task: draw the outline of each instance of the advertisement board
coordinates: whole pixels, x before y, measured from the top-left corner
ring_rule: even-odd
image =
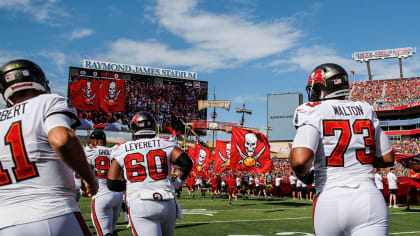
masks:
[[[294,138],[296,131],[293,125],[293,118],[295,109],[303,102],[303,95],[300,93],[286,93],[280,94],[268,94],[267,99],[267,117],[268,125],[271,129],[268,132],[268,137],[267,135],[269,141],[290,141]]]
[[[206,120],[207,116],[207,109],[198,110],[198,100],[207,100],[208,86],[208,82],[194,79],[168,78],[169,72],[163,76],[159,75],[143,74],[131,72],[131,73],[88,68],[70,67],[69,69],[68,96],[76,109],[83,124],[76,129],[87,129],[102,128],[113,131],[128,131],[130,121],[136,112],[145,111],[150,112],[155,118],[159,126],[160,133],[169,133],[174,130],[184,132],[184,128],[182,124],[181,120],[186,123],[196,120]],[[184,75],[188,75],[188,72],[177,74]]]

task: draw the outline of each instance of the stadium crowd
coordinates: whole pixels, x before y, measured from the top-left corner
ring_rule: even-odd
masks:
[[[125,111],[108,113],[102,110],[98,111],[78,111],[79,116],[86,125],[78,128],[81,129],[105,128],[105,130],[120,131],[128,131],[128,122],[135,113],[142,111],[148,111],[154,116],[161,130],[168,133],[168,127],[178,130],[182,129],[180,120],[187,122],[194,120],[201,120],[205,119],[206,113],[198,110],[197,100],[207,100],[207,89],[191,86],[180,86],[176,84],[171,84],[155,83],[146,81],[130,80],[125,81]]]
[[[277,159],[272,159],[272,171],[265,173],[248,173],[228,170],[221,173],[214,173],[213,162],[209,164],[208,175],[200,176],[191,174],[185,183],[184,188],[188,190],[189,196],[195,197],[195,192],[199,192],[204,198],[208,192],[213,196],[228,195],[229,185],[229,178],[234,177],[236,181],[231,181],[235,186],[235,199],[237,199],[239,194],[244,200],[248,197],[256,197],[268,200],[273,196],[282,197],[286,194],[291,194],[294,199],[313,201],[314,186],[308,186],[297,180],[293,185],[293,176],[295,176],[288,159],[286,158],[281,158]],[[420,153],[420,140],[414,138],[406,142],[395,142],[392,148],[405,154],[413,154]],[[384,168],[379,172],[382,177],[384,182],[387,183],[387,174],[393,171],[397,177],[408,177],[411,170],[404,167],[400,163],[396,162],[394,166],[389,168]],[[174,179],[178,169],[174,167],[171,172]],[[266,179],[270,179],[268,185]]]
[[[350,100],[360,100],[365,101],[375,106],[386,107],[390,107],[401,106],[415,103],[420,101],[420,95],[418,91],[420,91],[420,77],[416,77],[414,78],[400,79],[365,81],[351,83],[351,89]]]

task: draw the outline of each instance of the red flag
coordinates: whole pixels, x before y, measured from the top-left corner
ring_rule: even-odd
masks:
[[[230,162],[230,169],[234,169],[236,170],[256,173],[260,173],[271,172],[272,164],[270,157],[270,147],[267,138],[261,133],[256,132],[249,130],[243,129],[233,126],[232,131],[231,145],[232,145],[231,151]]]
[[[179,131],[175,130],[172,126],[168,126],[167,128],[170,133],[171,133],[172,137],[175,137],[181,135]]]
[[[217,173],[223,172],[229,169],[229,162],[231,145],[230,141],[222,141],[216,140],[216,144],[215,153],[213,154],[214,166],[214,172]]]
[[[193,147],[189,147],[188,149],[188,153],[187,154],[190,158],[191,159],[192,159],[194,163],[195,152],[195,148]]]
[[[69,84],[69,97],[73,104],[76,109],[86,111],[99,111],[99,80],[91,80],[81,79]]]
[[[100,91],[100,103],[101,107],[105,112],[109,113],[119,111],[124,111],[125,103],[124,105],[125,100],[124,93],[125,88],[124,85],[124,80],[101,80]]]
[[[356,71],[352,70],[349,72],[354,75],[356,73],[354,72]]]
[[[416,171],[420,171],[420,153],[414,154],[403,154],[393,149],[395,160],[396,161],[403,165],[403,167],[411,169]]]
[[[207,172],[211,161],[212,156],[211,151],[206,148],[207,147],[199,146],[196,142],[195,149],[195,155],[194,159],[193,172],[195,175],[204,176],[208,176]]]

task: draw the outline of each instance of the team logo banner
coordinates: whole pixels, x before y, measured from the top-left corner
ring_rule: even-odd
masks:
[[[124,101],[125,97],[124,96],[124,80],[101,80],[100,89],[100,105],[103,110],[108,113],[110,113],[118,111],[124,111],[124,105],[125,107]]]
[[[229,169],[230,159],[231,144],[230,141],[218,141],[217,139],[216,144],[215,153],[213,154],[214,166],[214,172],[217,173],[223,172]]]
[[[270,147],[267,138],[261,133],[239,128],[233,125],[232,129],[231,148],[230,165],[230,169],[236,170],[256,173],[260,173],[271,172],[272,164],[270,157]]]
[[[91,80],[81,79],[75,82],[74,82],[69,85],[69,96],[75,108],[79,110],[88,111],[99,111],[99,80]]]
[[[193,173],[200,176],[208,176],[207,172],[210,164],[212,155],[210,150],[209,150],[205,147],[201,146],[196,143],[195,148],[195,153],[193,169]]]

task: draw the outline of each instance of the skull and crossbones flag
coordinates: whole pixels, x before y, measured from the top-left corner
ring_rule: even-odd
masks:
[[[99,111],[99,81],[95,79],[80,79],[69,84],[69,97],[73,104],[76,109],[84,111]]]
[[[217,173],[223,172],[229,169],[230,158],[230,154],[231,146],[230,141],[222,141],[216,140],[216,144],[215,153],[213,154],[214,166],[214,172]]]
[[[110,113],[118,111],[124,111],[125,105],[125,95],[124,91],[125,89],[124,84],[124,80],[101,80],[100,85],[100,105],[103,110],[108,113]]]
[[[230,160],[230,169],[249,172],[256,173],[260,173],[271,172],[272,164],[270,157],[270,147],[267,139],[262,133],[256,132],[249,130],[244,129],[233,126],[232,129],[231,143]]]
[[[404,154],[396,150],[393,150],[395,159],[395,161],[399,162],[403,167],[417,171],[420,171],[420,153],[414,154]]]
[[[195,175],[208,177],[208,171],[212,156],[212,154],[210,150],[205,147],[201,146],[196,143],[195,146],[195,155],[193,159],[194,161],[193,168],[193,172]]]

